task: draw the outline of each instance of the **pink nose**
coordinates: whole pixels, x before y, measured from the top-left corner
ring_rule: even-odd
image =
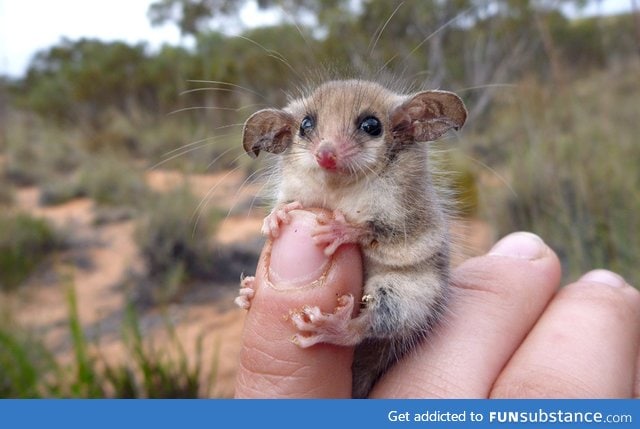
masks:
[[[326,148],[321,148],[316,154],[316,159],[319,165],[323,168],[328,170],[332,170],[336,169],[337,165],[337,158],[335,153],[332,149]]]

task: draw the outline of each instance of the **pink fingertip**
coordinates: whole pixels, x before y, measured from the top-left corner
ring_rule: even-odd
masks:
[[[273,243],[270,261],[270,279],[273,286],[279,289],[293,289],[308,286],[322,277],[326,270],[330,260],[324,253],[323,249],[316,244],[311,234],[316,225],[316,217],[313,213],[305,211],[294,211],[290,213],[291,220],[289,224],[280,226],[280,236]]]

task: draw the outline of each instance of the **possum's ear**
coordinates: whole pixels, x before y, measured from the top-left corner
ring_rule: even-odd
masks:
[[[434,141],[450,129],[459,130],[467,119],[467,111],[461,99],[454,93],[442,91],[425,91],[416,94],[392,110],[390,117],[392,132],[395,138],[418,142]]]
[[[253,158],[257,157],[261,150],[273,153],[282,153],[285,149],[291,145],[295,128],[293,116],[283,110],[271,109],[265,109],[257,112],[248,118],[243,127],[243,146],[245,151]]]

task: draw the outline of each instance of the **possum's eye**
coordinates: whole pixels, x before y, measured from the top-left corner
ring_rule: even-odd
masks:
[[[312,131],[315,125],[315,121],[314,120],[311,116],[307,115],[303,119],[300,125],[300,135],[304,137],[305,136],[311,131]]]
[[[372,116],[368,116],[361,121],[358,128],[371,136],[376,137],[381,135],[382,131],[382,125],[380,121],[376,117]]]

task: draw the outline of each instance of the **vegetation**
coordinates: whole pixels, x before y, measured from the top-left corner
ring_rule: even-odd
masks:
[[[488,200],[484,207],[488,218],[492,219],[501,234],[516,230],[529,230],[539,233],[562,258],[566,279],[575,279],[579,274],[596,267],[606,267],[620,272],[631,284],[640,285],[640,273],[633,267],[640,252],[640,242],[632,239],[640,230],[640,219],[632,214],[640,210],[640,176],[634,173],[640,154],[640,148],[637,143],[637,126],[631,125],[640,112],[636,101],[640,95],[640,88],[635,78],[640,68],[636,65],[628,68],[598,73],[564,88],[560,95],[534,80],[521,85],[514,92],[511,99],[497,105],[496,117],[501,118],[483,138],[488,142],[485,147],[476,147],[476,153],[487,162],[498,153],[502,161],[491,163],[503,176],[510,189],[503,188],[498,192],[490,187],[483,189]]]
[[[62,233],[34,214],[21,214],[23,191],[38,187],[41,206],[55,206],[83,196],[96,202],[96,225],[125,220],[135,224],[135,242],[144,266],[142,274],[128,279],[133,301],[158,307],[179,300],[197,280],[217,285],[239,277],[243,264],[254,264],[255,243],[223,247],[212,239],[223,213],[208,208],[186,188],[161,193],[151,190],[146,181],[149,168],[168,168],[188,174],[239,169],[251,180],[258,167],[247,160],[239,143],[241,125],[249,114],[262,107],[284,105],[288,97],[324,78],[357,76],[391,82],[407,90],[422,87],[451,89],[461,94],[470,110],[469,122],[455,140],[442,141],[442,165],[453,173],[441,176],[457,197],[458,215],[483,217],[499,235],[524,228],[542,236],[561,256],[566,281],[595,266],[614,269],[640,287],[640,275],[633,265],[640,254],[640,217],[640,186],[639,105],[640,43],[637,13],[576,19],[564,12],[567,5],[579,7],[592,1],[500,0],[352,1],[260,0],[259,7],[287,10],[280,24],[225,33],[248,0],[157,0],[148,11],[152,23],[174,23],[193,47],[166,45],[154,52],[147,45],[69,38],[36,54],[24,77],[0,77],[0,291],[10,298],[19,295],[37,270],[56,271],[62,243],[71,243],[84,256],[64,260],[82,270],[87,237],[78,237],[71,227]],[[68,295],[69,343],[75,355],[72,365],[61,364],[39,336],[2,314],[0,326],[0,397],[192,397],[211,393],[205,374],[215,374],[215,368],[204,364],[201,340],[193,363],[169,324],[167,349],[157,347],[146,339],[133,306],[123,310],[121,337],[127,358],[115,364],[86,338],[86,327],[81,325],[74,292]]]
[[[56,396],[86,398],[195,398],[209,395],[216,376],[216,359],[208,363],[203,362],[202,335],[198,339],[194,362],[188,358],[170,323],[165,326],[170,341],[161,349],[142,336],[139,320],[133,307],[128,306],[124,314],[122,337],[125,348],[126,358],[120,363],[113,364],[99,353],[99,348],[88,342],[82,329],[78,315],[76,297],[73,286],[67,292],[69,311],[69,332],[72,339],[74,358],[70,365],[60,365],[51,352],[37,339],[7,322],[0,324],[0,398],[35,398]]]
[[[53,386],[46,385],[51,373],[56,373],[57,366],[54,358],[46,349],[41,342],[7,323],[0,326],[0,398],[34,398],[43,396],[43,390],[56,390]]]
[[[181,287],[194,278],[205,278],[214,276],[214,253],[211,249],[211,237],[213,228],[219,219],[217,215],[211,218],[201,209],[196,198],[184,187],[167,193],[154,195],[149,201],[147,214],[139,224],[135,237],[145,265],[146,279],[138,283],[137,300],[143,302],[166,303],[174,299],[181,291]]]
[[[24,214],[10,215],[0,213],[0,291],[9,291],[14,289],[27,279],[34,269],[42,262],[55,250],[61,247],[62,243],[56,233],[47,222]]]

